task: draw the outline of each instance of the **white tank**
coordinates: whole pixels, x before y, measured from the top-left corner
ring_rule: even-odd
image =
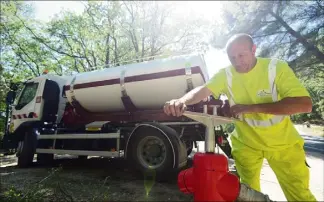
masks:
[[[66,87],[66,97],[71,104],[73,98],[80,103],[82,107],[91,112],[103,112],[124,111],[125,107],[121,97],[128,96],[137,109],[161,109],[166,101],[175,98],[179,98],[185,94],[190,86],[190,82],[192,88],[202,85],[209,79],[206,66],[203,55],[186,55],[154,60],[98,70],[90,72],[80,73],[71,77],[67,82]]]

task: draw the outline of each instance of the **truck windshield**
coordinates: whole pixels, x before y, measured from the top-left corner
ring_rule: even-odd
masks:
[[[30,102],[32,101],[36,94],[38,86],[38,83],[30,82],[32,83],[27,83],[26,82],[25,87],[22,92],[18,102],[15,108],[16,110],[20,110],[21,109],[25,106]]]

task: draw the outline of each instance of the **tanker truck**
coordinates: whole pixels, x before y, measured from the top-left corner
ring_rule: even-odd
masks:
[[[15,149],[19,167],[28,167],[32,164],[35,153],[38,164],[50,164],[57,155],[67,154],[85,158],[89,156],[112,157],[118,157],[123,158],[128,162],[130,167],[142,171],[153,169],[160,175],[178,170],[186,166],[188,157],[196,141],[204,141],[206,127],[202,124],[187,117],[179,117],[167,116],[163,111],[163,106],[166,101],[183,96],[187,92],[198,86],[203,85],[209,78],[204,56],[199,54],[177,56],[127,64],[120,66],[100,69],[95,71],[79,73],[71,76],[60,76],[52,74],[45,74],[25,81],[22,85],[22,89],[16,99],[12,91],[8,92],[7,101],[9,114],[6,123],[6,130],[3,142],[5,149]],[[223,101],[211,97],[187,109],[194,112],[202,112],[208,103],[207,113],[217,112],[221,113],[219,106],[223,106]],[[230,156],[229,144],[225,144],[227,134],[219,126],[214,133],[218,136],[215,142]]]

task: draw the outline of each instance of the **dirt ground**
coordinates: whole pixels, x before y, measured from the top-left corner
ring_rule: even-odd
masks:
[[[67,158],[61,159],[56,159],[53,167],[42,167],[34,163],[33,167],[25,169],[17,168],[15,164],[15,156],[2,156],[0,172],[1,178],[1,190],[0,201],[192,201],[192,196],[180,192],[177,183],[177,177],[174,175],[174,180],[170,180],[166,182],[157,182],[154,178],[154,173],[144,176],[127,169],[124,161],[118,159],[96,158],[90,158],[86,160],[72,159]]]

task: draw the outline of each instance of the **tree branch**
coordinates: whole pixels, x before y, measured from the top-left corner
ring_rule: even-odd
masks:
[[[269,13],[274,17],[275,17],[278,22],[293,36],[296,38],[297,38],[298,42],[302,44],[307,50],[314,52],[314,55],[320,60],[324,63],[324,53],[321,52],[317,47],[310,43],[299,33],[294,30],[278,15],[271,11]]]
[[[35,65],[37,70],[37,74],[36,72],[35,76],[39,76],[40,74],[40,69],[37,63],[38,62],[34,62],[36,61],[32,59],[26,51],[22,48],[20,44],[15,41],[14,42],[19,48],[27,57],[28,59],[32,61]],[[24,62],[26,63],[25,59]],[[34,70],[33,71],[35,74]]]
[[[92,63],[91,62],[87,56],[86,50],[86,46],[82,37],[80,37],[81,43],[77,40],[75,41],[77,41],[81,44],[82,50],[83,48],[84,57],[86,60],[89,66],[89,67],[93,67]]]
[[[77,60],[78,59],[74,58],[74,67],[75,69],[79,74],[79,70],[77,66]]]
[[[274,35],[276,34],[287,33],[287,31],[277,31],[279,32],[275,32],[261,35],[255,36],[252,37],[254,38],[260,38]]]
[[[118,50],[117,47],[117,39],[114,37],[111,38],[114,40],[114,55],[115,59],[114,57],[115,63],[118,67],[119,65]]]
[[[73,58],[83,58],[83,57],[75,55],[72,55],[67,53],[63,51],[60,51],[50,46],[46,43],[45,44],[45,40],[39,37],[33,32],[31,28],[30,28],[17,16],[16,16],[22,23],[25,28],[30,31],[35,38],[41,43],[51,50],[63,55],[66,55]]]
[[[16,53],[16,55],[18,55],[21,60],[27,65],[32,72],[33,72],[34,76],[40,76],[38,75],[37,74],[27,61],[22,57],[20,53]]]
[[[97,65],[97,60],[95,56],[95,54],[93,50],[91,50],[91,55],[93,59],[94,65],[95,68]]]

